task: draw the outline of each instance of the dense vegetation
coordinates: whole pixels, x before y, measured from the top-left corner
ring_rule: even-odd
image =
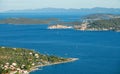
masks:
[[[69,60],[64,58],[53,56],[51,56],[40,54],[32,50],[30,50],[19,48],[12,48],[0,47],[0,74],[9,74],[11,72],[17,71],[17,69],[21,70],[22,71],[26,71],[24,70],[28,71],[33,67],[39,65],[45,65],[54,63],[58,62],[62,62],[67,61]],[[20,74],[22,73],[17,73]]]
[[[115,19],[102,20],[97,20],[91,23],[89,23],[89,27],[87,28],[95,28],[100,30],[104,29],[113,30],[117,30],[115,31],[120,30],[120,18],[113,18]]]
[[[110,14],[92,14],[90,15],[84,16],[83,19],[82,23],[81,23],[78,25],[74,25],[74,28],[79,30],[83,30],[98,31],[106,31],[110,30],[115,31],[120,31],[120,15]]]

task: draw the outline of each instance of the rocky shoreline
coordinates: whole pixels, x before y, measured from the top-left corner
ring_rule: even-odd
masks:
[[[40,67],[43,67],[52,65],[61,64],[65,63],[72,62],[79,60],[79,58],[69,58],[68,60],[63,62],[59,62],[48,64],[42,65],[38,65],[31,68],[29,72],[28,70],[29,73],[34,71],[39,70]]]
[[[58,25],[52,25],[47,28],[49,29],[70,29],[74,27],[70,26],[69,26],[57,24]]]

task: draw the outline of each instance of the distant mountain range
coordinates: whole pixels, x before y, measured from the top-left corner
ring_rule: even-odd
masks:
[[[47,8],[39,9],[35,9],[21,10],[12,10],[4,12],[1,13],[69,13],[67,12],[75,14],[73,13],[89,13],[87,14],[94,13],[115,13],[116,15],[116,13],[120,14],[120,8],[105,8],[97,7],[95,8],[84,8],[78,9],[74,9],[70,8],[72,9],[57,8]]]

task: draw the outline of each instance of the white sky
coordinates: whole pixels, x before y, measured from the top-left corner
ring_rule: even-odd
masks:
[[[32,9],[49,8],[47,7],[55,8],[78,8],[76,9],[83,8],[88,8],[99,7],[114,8],[120,8],[120,0],[0,0],[0,11],[12,10],[16,10],[31,9]]]

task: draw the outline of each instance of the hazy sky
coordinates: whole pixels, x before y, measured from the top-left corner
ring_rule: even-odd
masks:
[[[99,7],[114,8],[120,8],[120,0],[0,0],[0,11],[12,10],[31,9],[35,9],[46,8],[50,7],[55,8],[78,8],[76,9],[83,8],[88,8]]]

